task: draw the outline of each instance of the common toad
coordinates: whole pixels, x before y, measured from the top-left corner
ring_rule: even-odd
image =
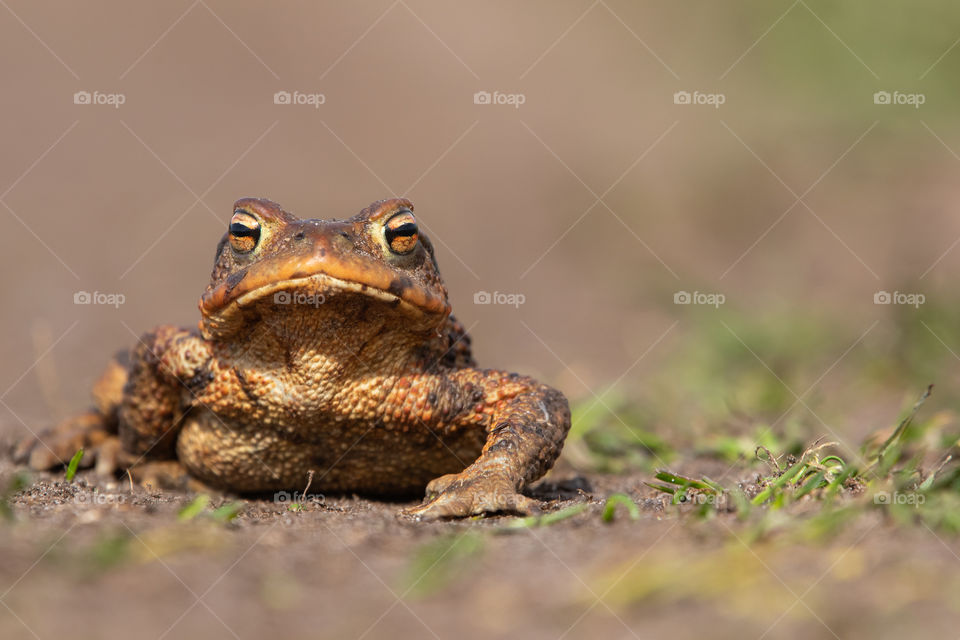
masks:
[[[395,198],[374,203],[349,220],[298,219],[271,201],[250,198],[237,201],[227,233],[220,240],[210,283],[200,299],[201,319],[197,330],[163,325],[143,335],[136,346],[113,361],[94,389],[96,409],[60,424],[50,435],[21,442],[16,455],[36,469],[63,463],[81,446],[94,455],[99,472],[107,473],[128,467],[137,472],[163,460],[210,486],[239,493],[302,489],[311,471],[317,491],[400,496],[427,489],[424,503],[405,512],[426,519],[500,512],[528,514],[540,506],[520,490],[543,475],[558,457],[570,425],[569,403],[559,391],[516,373],[476,368],[466,331],[452,314],[430,240],[420,231],[410,201]]]

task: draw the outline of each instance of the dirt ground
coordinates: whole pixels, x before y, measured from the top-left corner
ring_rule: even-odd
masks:
[[[243,500],[240,514],[227,524],[208,515],[226,498],[214,498],[205,513],[183,522],[177,515],[193,496],[131,489],[123,482],[97,484],[84,472],[71,484],[59,474],[40,474],[34,485],[12,499],[15,522],[0,528],[2,602],[8,615],[0,615],[0,638],[140,638],[179,637],[388,638],[406,637],[645,638],[802,638],[953,637],[960,610],[957,545],[928,531],[896,529],[878,513],[858,519],[827,544],[807,544],[776,535],[749,545],[742,525],[726,514],[704,523],[692,519],[679,507],[670,507],[643,484],[646,474],[620,476],[567,474],[561,470],[531,492],[551,511],[583,503],[587,510],[548,527],[513,529],[509,516],[450,523],[415,523],[396,517],[401,505],[345,496],[305,502],[301,512],[269,500]],[[606,495],[620,491],[635,498],[642,510],[636,522],[621,513],[609,524],[600,515]],[[687,464],[687,472],[716,470],[716,462]],[[0,477],[9,477],[11,468],[4,464]]]

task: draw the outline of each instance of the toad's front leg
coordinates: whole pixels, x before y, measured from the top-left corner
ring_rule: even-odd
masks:
[[[53,430],[37,438],[25,439],[14,452],[15,458],[37,469],[48,469],[69,459],[77,449],[84,448],[88,454],[83,459],[89,464],[95,460],[98,473],[110,475],[120,468],[137,465],[145,459],[168,460],[175,458],[174,448],[182,417],[192,402],[194,392],[191,386],[203,381],[209,358],[209,347],[195,332],[170,326],[161,326],[141,337],[136,347],[113,361],[94,388],[97,409],[65,421]]]
[[[425,504],[403,511],[407,515],[423,519],[459,517],[498,512],[528,514],[538,510],[538,503],[520,493],[525,486],[539,478],[549,470],[560,453],[570,425],[569,405],[563,394],[532,379],[502,372],[465,369],[452,374],[449,395],[456,396],[453,402],[466,404],[453,423],[456,428],[485,428],[487,435],[486,443],[479,458],[461,472],[440,477],[428,484]]]

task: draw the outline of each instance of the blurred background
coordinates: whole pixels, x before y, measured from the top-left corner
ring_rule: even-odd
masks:
[[[450,2],[415,0],[288,2],[36,2],[0,0],[0,84],[3,88],[0,169],[0,269],[4,296],[0,309],[0,434],[13,439],[41,429],[87,405],[90,386],[112,353],[158,323],[191,325],[234,200],[246,196],[269,197],[301,217],[348,217],[381,197],[408,196],[435,246],[455,311],[471,332],[480,365],[530,373],[564,390],[576,411],[566,465],[614,470],[655,463],[648,455],[667,439],[675,449],[721,434],[747,437],[732,457],[751,452],[759,434],[826,436],[853,450],[865,434],[890,422],[930,382],[938,384],[932,406],[960,410],[960,304],[954,283],[960,260],[960,93],[960,5],[944,0],[686,2],[605,0]],[[77,292],[113,295],[121,304],[74,304]],[[512,295],[523,304],[476,304],[482,292]],[[592,459],[603,447],[617,455]]]
[[[731,7],[713,2],[279,2],[36,3],[7,0],[0,11],[5,154],[0,157],[0,256],[4,286],[0,420],[8,433],[40,428],[86,404],[90,385],[110,354],[158,323],[193,324],[218,241],[239,196],[270,197],[302,217],[349,217],[374,199],[408,196],[435,242],[454,308],[472,332],[480,364],[540,375],[575,399],[594,402],[612,389],[662,405],[648,418],[664,429],[679,429],[707,403],[734,404],[772,421],[809,389],[805,403],[825,394],[843,400],[821,416],[839,434],[857,428],[860,412],[881,403],[887,412],[928,382],[940,382],[957,397],[956,297],[949,283],[960,259],[957,203],[960,137],[956,121],[960,9],[948,2],[750,2]],[[122,306],[73,304],[78,291],[123,294]],[[523,295],[522,306],[473,304],[481,291]],[[880,291],[924,295],[924,304],[874,304]],[[866,383],[891,383],[892,395],[863,396]],[[674,304],[675,293],[689,292],[694,305]]]

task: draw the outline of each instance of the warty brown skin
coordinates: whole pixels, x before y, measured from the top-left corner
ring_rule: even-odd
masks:
[[[464,328],[452,315],[430,242],[417,228],[410,201],[396,199],[377,202],[347,221],[300,220],[267,200],[245,199],[236,202],[230,229],[220,242],[211,281],[200,301],[201,318],[199,330],[162,326],[144,335],[133,349],[111,365],[95,388],[96,410],[65,422],[42,441],[24,441],[16,454],[35,468],[51,467],[69,458],[80,445],[91,448],[101,473],[127,466],[143,472],[157,461],[175,461],[201,482],[229,491],[250,492],[302,489],[313,471],[312,491],[401,496],[427,489],[425,503],[406,512],[420,518],[459,517],[492,512],[531,513],[539,505],[520,491],[548,471],[559,454],[570,425],[569,404],[560,392],[519,374],[476,368]]]

